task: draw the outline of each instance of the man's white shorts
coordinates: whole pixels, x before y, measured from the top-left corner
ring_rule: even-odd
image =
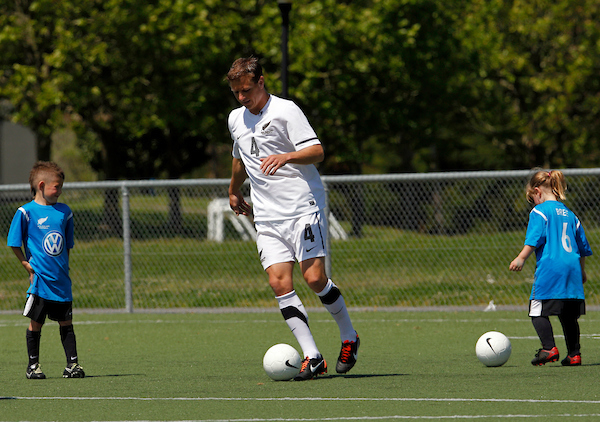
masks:
[[[297,261],[301,262],[313,258],[326,256],[326,245],[327,223],[322,210],[312,214],[292,219],[268,222],[255,222],[257,234],[257,247],[262,266],[265,270],[272,265],[277,263]]]

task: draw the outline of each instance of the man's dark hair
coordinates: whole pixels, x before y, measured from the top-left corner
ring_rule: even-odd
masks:
[[[258,58],[254,57],[249,57],[247,58],[239,58],[233,62],[232,66],[228,72],[226,77],[228,81],[231,81],[239,79],[247,75],[253,75],[252,80],[253,82],[257,83],[263,74],[262,67],[259,62]]]

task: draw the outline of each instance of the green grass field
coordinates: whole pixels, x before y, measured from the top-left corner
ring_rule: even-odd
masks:
[[[334,242],[332,248],[332,278],[341,286],[349,304],[358,307],[485,306],[492,300],[498,305],[520,305],[527,304],[536,261],[531,257],[522,273],[508,272],[508,265],[521,248],[524,233],[478,234],[445,237],[411,233],[385,228],[368,228],[363,238]],[[221,243],[195,239],[171,238],[132,242],[133,300],[135,309],[217,307],[272,307],[273,295],[259,261],[254,241],[228,241]],[[116,309],[125,307],[124,290],[123,245],[121,240],[110,238],[91,242],[80,241],[72,251],[71,272],[76,308]],[[8,247],[0,248],[0,310],[18,310],[22,308],[27,284],[26,274]],[[593,256],[585,262],[590,281],[586,286],[586,300],[589,305],[600,305],[600,291],[593,278],[600,270],[600,262]],[[320,306],[316,295],[306,295],[305,306]],[[600,230],[590,230],[588,236],[591,242],[600,237]],[[296,265],[295,279],[301,281],[301,275]],[[306,286],[300,282],[296,284],[301,292]]]
[[[600,419],[600,338],[598,313],[592,311],[581,319],[583,367],[562,367],[557,363],[535,368],[529,363],[540,343],[524,310],[520,312],[353,312],[352,317],[362,343],[357,366],[346,376],[337,375],[334,370],[339,347],[337,327],[329,315],[323,312],[310,312],[310,323],[318,345],[330,365],[330,374],[308,382],[273,382],[262,370],[262,355],[272,344],[283,342],[298,346],[278,312],[253,313],[75,314],[75,324],[81,362],[88,376],[84,379],[63,379],[64,356],[56,323],[49,321],[43,331],[41,361],[47,380],[29,380],[25,378],[26,355],[25,338],[26,318],[12,314],[0,314],[0,420],[113,421],[165,420],[238,421],[434,420],[561,420],[596,421]],[[473,354],[478,336],[489,330],[500,330],[511,339],[513,351],[508,363],[498,368],[485,368]],[[565,350],[560,324],[553,318],[558,347],[564,356]]]
[[[339,284],[348,303],[353,306],[374,308],[409,307],[485,306],[491,301],[500,306],[522,306],[528,301],[536,261],[532,257],[521,273],[508,272],[508,265],[521,249],[524,240],[527,214],[520,181],[515,181],[509,198],[519,198],[516,214],[503,212],[495,216],[474,213],[466,216],[468,230],[459,231],[431,230],[431,209],[423,217],[428,223],[419,228],[404,223],[416,219],[416,209],[404,209],[400,212],[394,196],[385,195],[386,189],[376,183],[365,187],[369,217],[361,227],[361,235],[331,242],[332,278]],[[255,241],[243,241],[228,219],[224,223],[225,238],[223,242],[208,240],[208,205],[218,192],[204,189],[181,189],[181,226],[171,224],[169,191],[162,188],[150,191],[135,188],[130,193],[132,307],[136,310],[182,308],[270,308],[273,304],[273,295],[259,261]],[[106,225],[104,190],[66,190],[63,200],[74,210],[76,242],[70,260],[75,306],[79,309],[125,309],[125,292],[124,243],[120,236],[121,230]],[[0,311],[16,311],[22,308],[27,284],[26,274],[10,249],[0,247]],[[451,226],[456,212],[495,181],[487,181],[477,189],[468,188],[464,181],[448,185],[452,192],[444,209],[447,214],[443,220]],[[600,306],[600,291],[593,279],[600,271],[600,261],[592,257],[585,263],[591,281],[586,287],[586,300],[589,305]],[[342,205],[351,199],[340,193],[331,197],[331,206],[337,210],[339,222],[347,234],[353,231],[351,209]],[[17,208],[23,202],[9,196],[0,202],[0,225],[5,236]],[[585,221],[586,233],[592,247],[600,242],[599,220],[593,212]],[[306,306],[319,306],[318,297],[308,294],[304,298]],[[483,195],[491,201],[503,201],[502,197]],[[307,293],[302,283],[296,283],[300,292]],[[389,201],[389,208],[379,201],[384,198]],[[583,213],[596,207],[580,207]],[[295,278],[302,279],[296,265]],[[490,207],[499,211],[505,207]]]

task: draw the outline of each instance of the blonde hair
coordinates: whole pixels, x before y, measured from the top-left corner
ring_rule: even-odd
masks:
[[[533,203],[533,197],[535,188],[540,187],[545,187],[551,190],[558,200],[565,200],[567,187],[566,181],[563,173],[558,170],[552,170],[534,169],[534,172],[529,181],[526,188],[526,195],[528,202]]]
[[[39,181],[48,179],[52,177],[57,177],[63,181],[65,180],[64,172],[60,166],[53,162],[47,161],[39,161],[35,163],[31,171],[30,170],[29,180],[32,196],[35,197]]]

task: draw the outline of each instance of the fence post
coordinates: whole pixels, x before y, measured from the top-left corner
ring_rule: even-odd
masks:
[[[323,183],[325,194],[325,204],[324,215],[326,219],[327,223],[327,228],[325,236],[326,246],[325,269],[327,277],[331,278],[332,267],[331,260],[331,253],[329,227],[329,216],[330,212],[329,207],[329,191],[326,183],[324,181]]]
[[[122,193],[122,216],[123,226],[124,270],[124,279],[125,301],[126,311],[129,313],[133,313],[132,282],[131,248],[130,214],[129,191],[127,186],[124,183],[121,187]]]

